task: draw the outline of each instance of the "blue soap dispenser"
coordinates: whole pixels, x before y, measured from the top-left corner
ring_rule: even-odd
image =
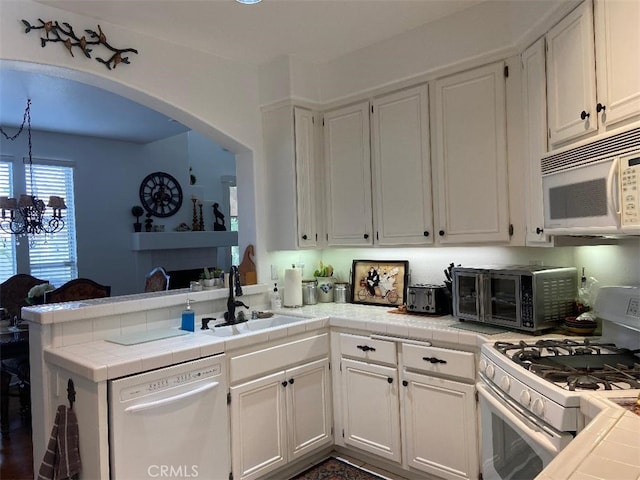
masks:
[[[191,308],[190,303],[190,299],[187,299],[187,304],[185,310],[182,311],[181,320],[181,329],[186,331],[195,332],[195,314]]]

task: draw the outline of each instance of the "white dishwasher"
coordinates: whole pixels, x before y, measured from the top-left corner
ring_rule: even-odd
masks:
[[[230,470],[229,420],[227,402],[227,378],[224,355],[218,355],[110,381],[108,385],[109,403],[109,427],[110,475],[112,480],[132,480],[152,478],[201,478],[215,480],[228,479]]]

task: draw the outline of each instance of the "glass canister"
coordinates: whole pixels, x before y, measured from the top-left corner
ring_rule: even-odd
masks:
[[[334,285],[334,303],[349,303],[350,299],[350,290],[348,282],[336,282]]]
[[[317,295],[317,282],[314,278],[309,280],[302,280],[302,297],[304,305],[316,305],[318,300]]]

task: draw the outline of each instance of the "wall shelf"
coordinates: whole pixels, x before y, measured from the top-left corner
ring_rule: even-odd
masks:
[[[180,249],[209,248],[233,246],[238,245],[238,236],[237,232],[231,231],[187,231],[185,232],[148,232],[132,233],[132,250],[138,251]]]

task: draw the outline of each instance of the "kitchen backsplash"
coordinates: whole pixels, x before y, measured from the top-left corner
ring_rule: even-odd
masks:
[[[311,278],[314,270],[318,268],[320,260],[333,266],[335,270],[334,276],[341,280],[350,280],[352,259],[408,260],[410,268],[410,283],[429,283],[442,284],[444,280],[443,270],[452,262],[466,266],[496,264],[529,264],[533,263],[558,266],[576,266],[580,272],[584,266],[586,275],[596,278],[601,285],[621,285],[640,284],[640,239],[622,239],[615,245],[582,246],[576,247],[482,247],[406,248],[374,248],[328,249],[321,251],[285,251],[273,252],[270,257],[271,264],[279,274],[279,284],[283,279],[283,271],[293,264],[304,265],[303,278]]]

